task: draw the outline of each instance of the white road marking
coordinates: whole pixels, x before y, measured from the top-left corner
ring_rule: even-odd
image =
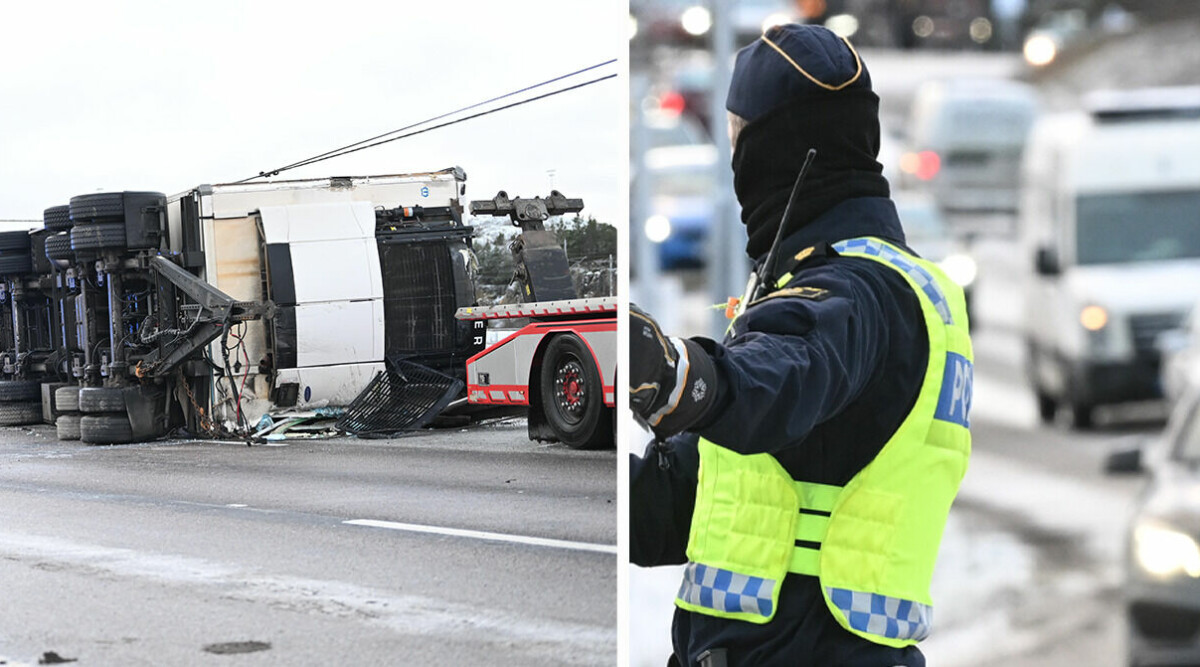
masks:
[[[521,544],[571,550],[616,554],[617,547],[613,545],[580,542],[480,531],[367,519],[346,520],[345,524],[380,528],[410,532],[424,533]]]

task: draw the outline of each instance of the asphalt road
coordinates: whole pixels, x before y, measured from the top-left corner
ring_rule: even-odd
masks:
[[[523,421],[463,431],[443,431],[394,440],[343,439],[250,447],[234,443],[179,441],[107,447],[58,442],[48,427],[0,430],[0,664],[34,664],[49,651],[84,665],[281,664],[609,665],[616,661],[615,453],[583,452],[527,441]]]

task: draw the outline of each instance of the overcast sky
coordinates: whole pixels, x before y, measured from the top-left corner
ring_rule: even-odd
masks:
[[[41,218],[43,209],[92,191],[153,190],[172,194],[200,184],[233,181],[618,56],[623,69],[627,45],[625,3],[602,0],[496,0],[281,2],[157,2],[6,2],[0,30],[0,219]],[[289,178],[404,173],[461,165],[469,174],[467,198],[491,198],[499,188],[521,196],[547,195],[552,185],[569,196],[585,199],[585,213],[618,225],[625,205],[627,79],[622,77],[514,109],[286,173]]]

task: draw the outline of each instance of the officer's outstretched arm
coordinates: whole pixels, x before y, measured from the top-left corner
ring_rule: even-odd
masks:
[[[708,339],[693,339],[711,362],[720,381],[719,404],[712,407],[709,417],[695,429],[700,435],[727,448],[746,454],[780,451],[804,439],[815,426],[837,414],[858,397],[882,367],[888,345],[888,323],[879,302],[864,289],[843,280],[814,282],[819,288],[806,296],[769,299],[751,308],[736,322],[736,335],[722,344]]]

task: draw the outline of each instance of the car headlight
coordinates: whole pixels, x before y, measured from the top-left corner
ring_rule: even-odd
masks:
[[[1186,534],[1159,525],[1144,523],[1136,527],[1134,533],[1134,551],[1137,562],[1143,570],[1153,575],[1164,577],[1184,573],[1193,578],[1200,578],[1200,547],[1193,538]]]
[[[970,257],[964,254],[951,254],[943,259],[939,265],[950,279],[960,286],[965,288],[972,284],[977,274],[976,262]]]
[[[669,219],[663,215],[658,214],[650,216],[645,222],[644,231],[646,236],[651,242],[658,243],[662,243],[670,237],[671,233],[671,224]]]

